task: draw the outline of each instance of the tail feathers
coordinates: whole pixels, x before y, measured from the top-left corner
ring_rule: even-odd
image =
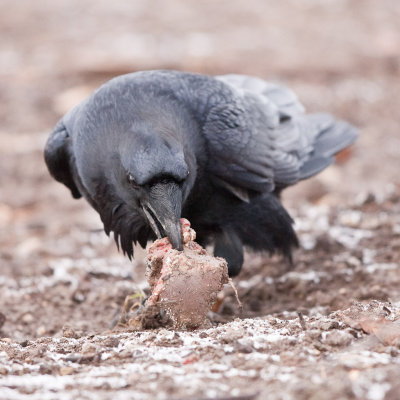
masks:
[[[330,165],[334,163],[335,159],[334,157],[312,157],[303,165],[300,171],[300,173],[299,180],[303,180],[311,177],[315,175]]]
[[[319,131],[315,138],[313,145],[313,150],[310,154],[308,160],[301,166],[300,170],[299,179],[306,179],[318,173],[335,161],[334,155],[350,145],[355,141],[358,136],[358,133],[356,128],[347,122],[333,119],[332,116],[325,114],[314,114],[307,117],[314,126],[316,126]]]

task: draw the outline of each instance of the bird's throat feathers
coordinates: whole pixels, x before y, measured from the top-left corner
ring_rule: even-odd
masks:
[[[128,206],[124,201],[116,196],[113,187],[109,184],[103,182],[97,185],[96,194],[96,202],[95,207],[99,213],[104,226],[104,230],[108,236],[112,231],[118,248],[131,259],[133,256],[133,244],[139,243],[144,249],[148,240],[153,240],[155,236],[145,218],[133,208]]]

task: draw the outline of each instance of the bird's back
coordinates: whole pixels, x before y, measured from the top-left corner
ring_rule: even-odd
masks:
[[[239,97],[252,98],[260,107],[265,109],[266,115],[266,121],[265,132],[270,128],[269,134],[273,142],[273,148],[271,148],[273,177],[274,184],[279,187],[284,187],[313,176],[334,162],[334,155],[354,142],[358,135],[356,129],[349,123],[337,119],[326,113],[306,114],[305,109],[298,99],[294,92],[284,86],[244,75],[223,75],[216,78],[231,87]]]
[[[135,104],[149,103],[156,110],[160,110],[164,107],[169,115],[175,114],[176,120],[183,120],[189,115],[194,117],[197,127],[185,131],[182,140],[196,141],[196,149],[208,152],[209,157],[206,173],[215,176],[215,180],[236,188],[261,192],[272,191],[277,186],[281,188],[315,175],[334,161],[334,155],[342,149],[353,143],[357,136],[356,128],[345,122],[337,120],[328,114],[306,114],[304,108],[293,91],[281,85],[264,81],[258,78],[241,75],[225,75],[213,77],[205,75],[165,70],[134,73],[115,78],[103,86],[106,91],[114,91],[119,97],[124,96]],[[202,158],[202,154],[197,150],[197,158]],[[171,113],[170,104],[176,105]],[[205,146],[200,146],[203,139]]]

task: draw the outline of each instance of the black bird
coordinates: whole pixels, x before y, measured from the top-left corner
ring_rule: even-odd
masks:
[[[114,232],[115,242],[130,259],[133,255],[133,242],[145,247],[148,241],[167,236],[175,248],[183,249],[179,221],[182,216],[190,221],[201,245],[214,244],[214,254],[226,258],[231,276],[239,274],[243,261],[243,246],[259,251],[279,252],[290,258],[292,248],[299,243],[292,227],[293,221],[278,199],[281,190],[299,181],[313,176],[332,163],[337,152],[354,142],[358,134],[354,127],[327,114],[306,114],[294,93],[285,87],[248,76],[238,75],[209,76],[173,71],[144,71],[116,77],[103,85],[88,98],[70,111],[59,121],[47,142],[45,150],[45,160],[51,175],[69,188],[74,198],[85,197],[100,215],[106,233]]]

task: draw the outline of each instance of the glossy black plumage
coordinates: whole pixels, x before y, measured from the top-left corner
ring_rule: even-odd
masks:
[[[284,87],[255,78],[239,75],[228,75],[215,77],[171,71],[147,71],[117,77],[102,86],[87,99],[72,110],[57,124],[46,145],[45,160],[52,176],[67,186],[75,198],[84,196],[100,215],[107,235],[113,230],[116,242],[129,257],[133,256],[132,242],[143,245],[159,236],[167,235],[175,246],[180,247],[179,217],[189,218],[201,244],[215,244],[215,254],[227,258],[231,276],[239,273],[243,260],[243,245],[258,251],[280,252],[290,258],[292,247],[297,245],[297,239],[292,227],[292,220],[280,203],[278,193],[286,187],[314,175],[334,161],[334,154],[353,142],[357,135],[353,127],[326,114],[306,114],[293,92]]]

